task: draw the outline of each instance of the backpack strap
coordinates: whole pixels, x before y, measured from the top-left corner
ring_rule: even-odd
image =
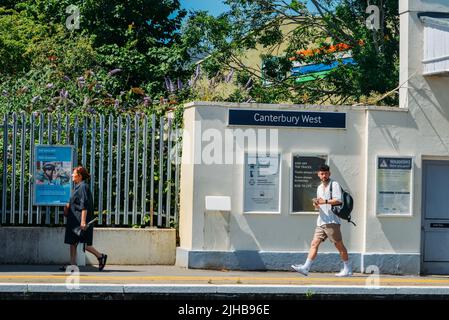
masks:
[[[357,225],[352,221],[351,220],[351,216],[350,214],[347,220],[347,222],[351,223],[355,226]],[[331,179],[330,184],[330,197],[332,200],[332,182],[333,182]],[[341,192],[343,195],[343,190],[340,185]]]
[[[351,214],[349,214],[349,216],[347,220],[347,222],[351,223],[355,226],[357,225],[352,221],[351,220]]]

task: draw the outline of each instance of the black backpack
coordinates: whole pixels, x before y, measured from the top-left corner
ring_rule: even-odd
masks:
[[[334,206],[333,205],[331,209],[334,214],[343,219],[346,220],[356,226],[356,224],[352,221],[351,220],[351,214],[353,207],[353,199],[351,195],[346,191],[342,188],[341,187],[342,195],[342,204],[340,205]],[[332,200],[332,181],[330,181],[330,197]]]

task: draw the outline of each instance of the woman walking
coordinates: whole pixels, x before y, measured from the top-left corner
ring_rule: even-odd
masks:
[[[73,170],[72,177],[75,186],[69,202],[64,209],[64,214],[67,218],[64,242],[70,245],[70,261],[71,265],[76,265],[76,250],[78,243],[83,243],[85,250],[95,255],[99,263],[99,271],[103,270],[106,264],[107,259],[107,255],[99,252],[92,246],[93,240],[93,225],[89,226],[88,224],[93,218],[94,211],[93,208],[93,199],[92,194],[86,181],[91,177],[88,172],[83,166],[78,166]],[[75,233],[77,228],[81,228],[81,233]]]

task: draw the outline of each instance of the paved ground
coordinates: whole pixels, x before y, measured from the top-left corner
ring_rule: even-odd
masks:
[[[240,271],[188,269],[175,266],[117,266],[109,265],[100,273],[95,266],[80,267],[80,284],[87,284],[201,284],[274,285],[338,285],[367,286],[374,285],[395,287],[406,286],[416,286],[425,287],[430,286],[449,287],[449,275],[415,276],[372,275],[362,274],[355,274],[351,277],[345,278],[339,278],[329,273],[311,273],[306,277],[296,272],[278,271]],[[59,270],[59,266],[0,265],[0,283],[65,283],[68,275],[64,272]]]
[[[100,273],[95,266],[80,267],[80,284],[209,284],[264,285],[319,285],[382,286],[396,287],[407,286],[417,286],[426,287],[430,286],[449,287],[449,276],[444,275],[422,276],[404,276],[355,274],[351,277],[345,278],[340,278],[328,273],[311,273],[306,277],[295,272],[277,271],[264,271],[260,272],[252,271],[207,270],[193,269],[188,269],[175,266],[115,266],[109,265]],[[66,283],[67,274],[59,270],[59,266],[0,265],[0,283]]]
[[[308,312],[326,314],[327,310],[336,310],[357,315],[369,313],[371,317],[385,317],[386,309],[391,317],[401,319],[414,316],[424,310],[445,310],[449,299],[449,276],[405,276],[356,274],[349,278],[338,278],[328,273],[311,273],[307,278],[295,272],[266,272],[186,269],[174,266],[118,266],[108,265],[102,273],[94,267],[81,267],[78,286],[74,278],[59,270],[59,266],[34,266],[0,265],[0,311],[9,309],[17,316],[24,313],[42,314],[46,318],[61,317],[61,313],[53,312],[55,306],[83,314],[104,319],[106,313],[113,318],[129,317],[139,311],[146,319],[155,309],[162,310],[166,319],[286,319],[303,316]]]
[[[356,274],[348,278],[339,278],[327,273],[311,273],[307,278],[295,272],[266,272],[186,269],[174,266],[116,266],[108,265],[103,272],[98,272],[94,266],[81,267],[79,278],[79,287],[73,287],[74,279],[64,272],[58,270],[59,266],[34,266],[0,265],[0,299],[21,299],[34,298],[42,300],[51,299],[101,299],[105,297],[109,299],[178,299],[182,298],[233,299],[246,298],[257,299],[327,299],[331,298],[346,299],[360,298],[365,299],[437,299],[449,300],[449,276],[405,276]]]

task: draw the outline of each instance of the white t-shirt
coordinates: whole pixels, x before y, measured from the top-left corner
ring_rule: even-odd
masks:
[[[330,200],[330,183],[332,183],[332,199],[342,201],[342,194],[340,184],[336,181],[330,180],[330,182],[325,189],[322,182],[317,189],[317,198],[320,198]],[[340,218],[333,213],[331,209],[331,204],[320,204],[319,215],[317,221],[317,226],[321,226],[325,224],[341,224]]]

